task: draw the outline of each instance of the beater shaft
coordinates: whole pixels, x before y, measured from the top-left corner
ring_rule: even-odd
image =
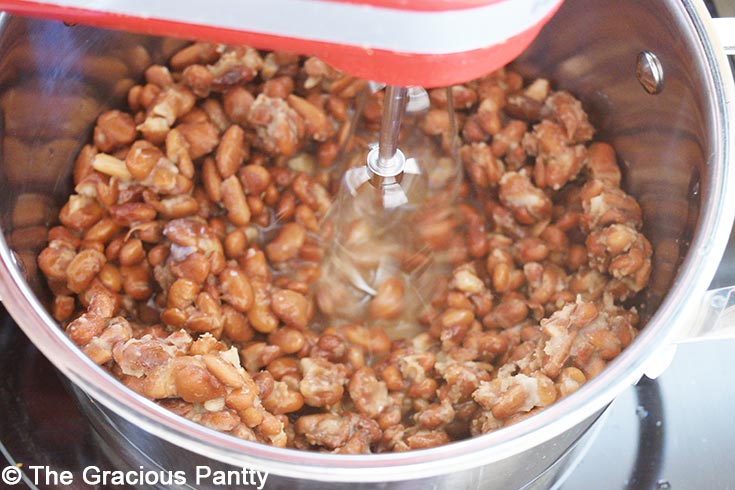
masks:
[[[404,87],[392,86],[387,86],[385,90],[385,95],[379,140],[379,154],[378,165],[385,167],[390,166],[390,161],[394,156],[396,152],[402,117],[404,110],[408,89]]]

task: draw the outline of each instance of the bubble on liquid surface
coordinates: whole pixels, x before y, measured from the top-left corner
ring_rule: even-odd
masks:
[[[636,407],[635,412],[638,418],[642,420],[643,419],[644,419],[648,416],[649,412],[642,406],[640,405]]]

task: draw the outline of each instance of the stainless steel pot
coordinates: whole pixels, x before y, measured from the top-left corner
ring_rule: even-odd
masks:
[[[381,487],[521,488],[551,468],[553,474],[572,459],[571,449],[615,396],[661,363],[662,355],[682,334],[690,335],[692,312],[696,312],[725,247],[735,211],[733,163],[735,91],[728,63],[713,34],[712,23],[702,1],[569,0],[516,65],[524,74],[549,77],[553,84],[579,95],[603,139],[615,145],[624,168],[626,189],[641,202],[648,237],[654,246],[654,268],[648,296],[640,308],[647,324],[638,338],[607,369],[580,390],[533,417],[485,436],[426,450],[392,454],[350,456],[285,450],[239,440],[186,421],[133,393],[87,359],[66,337],[43,307],[46,294],[34,263],[44,231],[67,192],[75,153],[89,136],[92,122],[102,107],[118,105],[125,91],[150,60],[163,60],[178,42],[3,16],[0,33],[0,99],[4,117],[0,207],[4,240],[0,245],[0,297],[19,325],[60,371],[91,397],[85,408],[112,437],[127,437],[122,444],[143,446],[143,451],[161,451],[163,468],[175,470],[187,460],[174,454],[179,446],[199,455],[197,460],[270,471],[269,487],[340,488],[345,482],[382,483]]]

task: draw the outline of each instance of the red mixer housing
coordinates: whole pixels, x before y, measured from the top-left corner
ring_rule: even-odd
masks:
[[[22,15],[48,18],[140,33],[233,44],[245,44],[261,49],[287,51],[318,56],[337,68],[355,76],[391,85],[434,87],[451,85],[482,76],[508,63],[525,49],[560,6],[563,0],[252,0],[245,1],[219,0],[198,1],[184,0],[174,3],[145,0],[111,0],[103,2],[90,2],[86,0],[0,0],[0,9]]]

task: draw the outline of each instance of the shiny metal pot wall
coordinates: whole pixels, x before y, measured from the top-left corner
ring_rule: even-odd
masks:
[[[0,212],[5,242],[0,245],[0,295],[5,305],[30,338],[61,371],[94,400],[110,411],[134,443],[171,452],[171,443],[222,463],[266,470],[289,478],[281,481],[292,489],[296,483],[323,488],[328,484],[313,481],[350,482],[392,482],[401,487],[444,485],[454,488],[521,487],[535,479],[566,454],[610,401],[651,366],[660,351],[688,328],[688,315],[699,307],[699,298],[714,274],[731,228],[735,202],[726,195],[735,190],[732,160],[734,89],[727,61],[712,38],[710,19],[701,1],[569,0],[517,65],[524,74],[548,77],[555,84],[580,96],[602,138],[615,146],[625,170],[627,190],[639,199],[654,251],[654,268],[648,297],[641,307],[647,325],[632,345],[595,379],[573,394],[537,415],[505,429],[480,437],[426,450],[392,454],[349,456],[280,449],[231,438],[184,420],[129,391],[86,358],[65,336],[44,309],[44,290],[35,263],[45,229],[68,192],[75,153],[88,138],[95,116],[105,107],[118,105],[129,87],[149,62],[162,60],[181,43],[61,24],[3,17],[0,35],[0,103],[3,111]],[[662,86],[650,68],[652,60],[638,55],[645,50],[655,55],[663,72]],[[181,464],[170,452],[166,465]],[[113,423],[98,413],[102,425]]]

